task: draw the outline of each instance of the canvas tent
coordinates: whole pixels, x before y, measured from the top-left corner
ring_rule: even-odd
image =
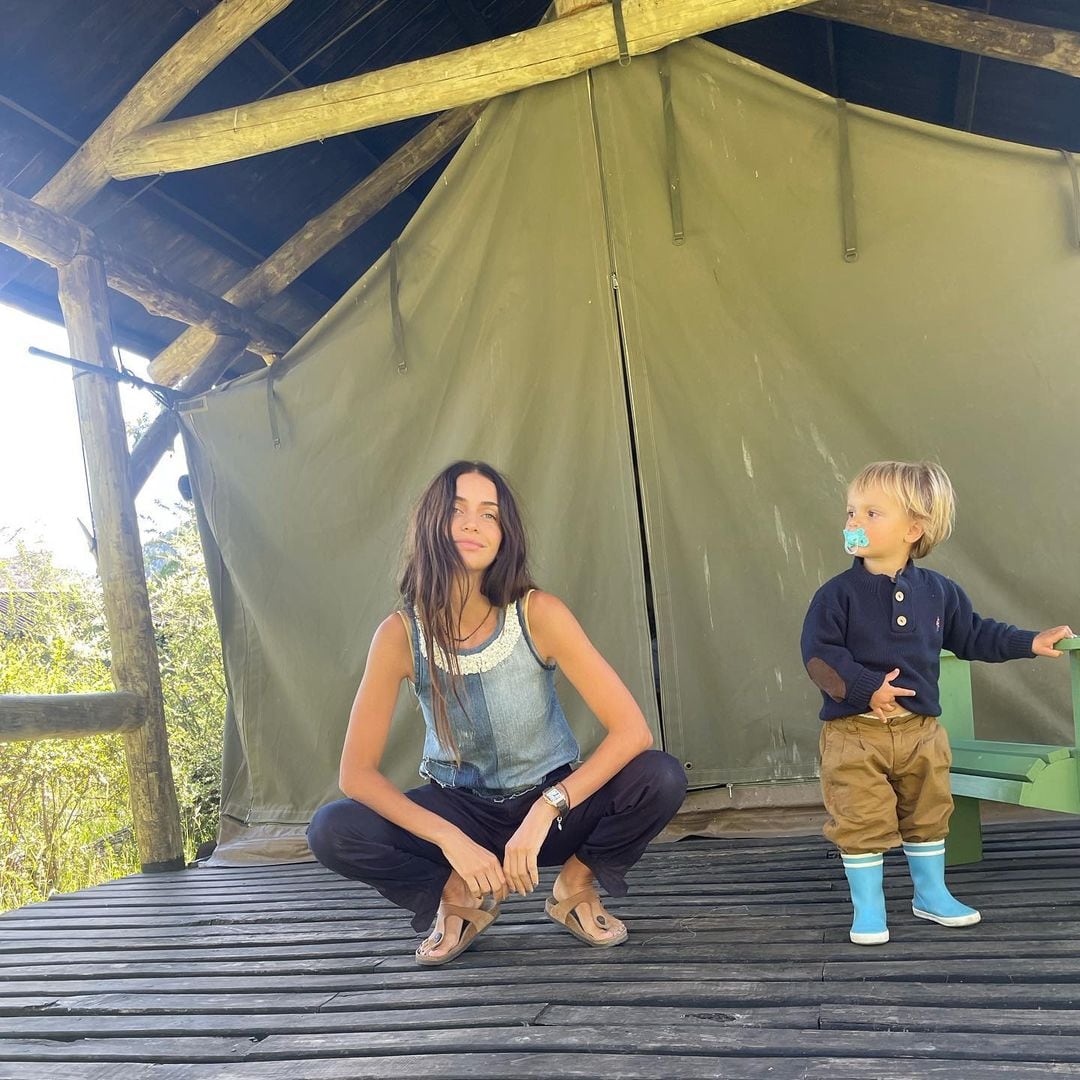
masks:
[[[816,773],[817,695],[801,669],[797,634],[809,595],[846,562],[839,543],[844,480],[867,459],[929,455],[946,463],[960,492],[960,528],[930,564],[962,579],[982,611],[1034,627],[1069,618],[1066,582],[1076,581],[1079,508],[1070,462],[1080,389],[1073,358],[1080,336],[1073,314],[1080,291],[1076,197],[1064,156],[939,129],[837,102],[699,40],[493,102],[397,243],[279,364],[197,399],[182,418],[222,634],[230,696],[224,764],[222,853],[283,851],[319,804],[337,796],[337,761],[348,711],[374,627],[395,606],[394,573],[410,501],[434,472],[455,457],[485,458],[512,477],[531,521],[535,571],[544,587],[564,597],[637,697],[662,745],[687,763],[692,788],[812,777]],[[985,734],[1051,743],[1068,728],[1066,682],[1014,664],[975,687]],[[420,719],[403,690],[387,756],[392,777],[411,784],[420,748]],[[597,726],[571,701],[571,717],[586,749],[597,740]]]

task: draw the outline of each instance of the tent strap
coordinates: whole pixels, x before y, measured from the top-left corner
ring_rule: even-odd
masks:
[[[671,91],[671,73],[667,50],[660,57],[659,73],[665,134],[668,186],[672,231],[672,240],[674,244],[682,244],[685,240],[682,199],[678,161],[677,137]]]
[[[619,54],[619,65],[623,67],[628,66],[631,60],[628,44],[622,8],[622,0],[612,0],[612,8],[615,31]]]
[[[1072,240],[1075,246],[1080,250],[1080,178],[1075,158],[1071,152],[1063,148],[1060,151],[1069,169],[1071,179],[1072,197],[1072,215],[1073,233]]]
[[[398,359],[397,370],[400,374],[408,373],[408,362],[404,335],[403,322],[400,309],[399,298],[398,240],[394,240],[390,247],[389,268],[389,277],[390,299],[395,347]]]
[[[843,257],[846,262],[855,262],[858,258],[857,231],[853,174],[851,158],[847,103],[844,99],[838,98],[837,103],[839,158],[839,171],[842,217],[843,239]]]
[[[281,445],[278,417],[278,407],[274,387],[274,375],[275,367],[268,368],[266,380],[268,417],[273,446],[276,449],[280,449]]]

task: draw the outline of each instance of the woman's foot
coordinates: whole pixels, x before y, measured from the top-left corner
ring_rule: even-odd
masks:
[[[418,963],[433,966],[450,959],[465,949],[459,949],[463,935],[470,935],[470,941],[498,915],[498,904],[489,898],[488,903],[473,896],[457,873],[452,873],[442,893],[434,928],[415,951]],[[474,932],[473,925],[467,918],[454,913],[454,908],[468,910],[485,910],[492,918]]]
[[[564,926],[579,939],[596,946],[617,945],[627,938],[627,929],[621,921],[608,913],[601,902],[592,871],[573,855],[562,868],[553,886],[553,899],[548,901],[546,908],[548,915]],[[564,908],[564,902],[581,896],[580,900],[570,908]]]

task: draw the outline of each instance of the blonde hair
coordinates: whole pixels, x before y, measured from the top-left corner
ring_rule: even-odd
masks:
[[[896,500],[909,515],[923,526],[923,534],[912,547],[911,558],[922,559],[951,534],[955,517],[955,494],[951,481],[942,467],[934,462],[918,462],[880,461],[865,466],[851,482],[850,489],[858,492],[872,486],[878,486]]]

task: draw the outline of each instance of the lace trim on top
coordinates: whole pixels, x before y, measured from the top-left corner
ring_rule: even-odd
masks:
[[[462,676],[481,673],[489,671],[508,658],[522,637],[522,628],[518,616],[516,603],[512,603],[506,607],[502,630],[496,638],[478,652],[458,654],[458,666]],[[436,643],[434,647],[434,664],[443,671],[449,673],[450,669],[446,655]],[[427,648],[423,630],[418,628],[419,650],[424,659],[428,659]]]

